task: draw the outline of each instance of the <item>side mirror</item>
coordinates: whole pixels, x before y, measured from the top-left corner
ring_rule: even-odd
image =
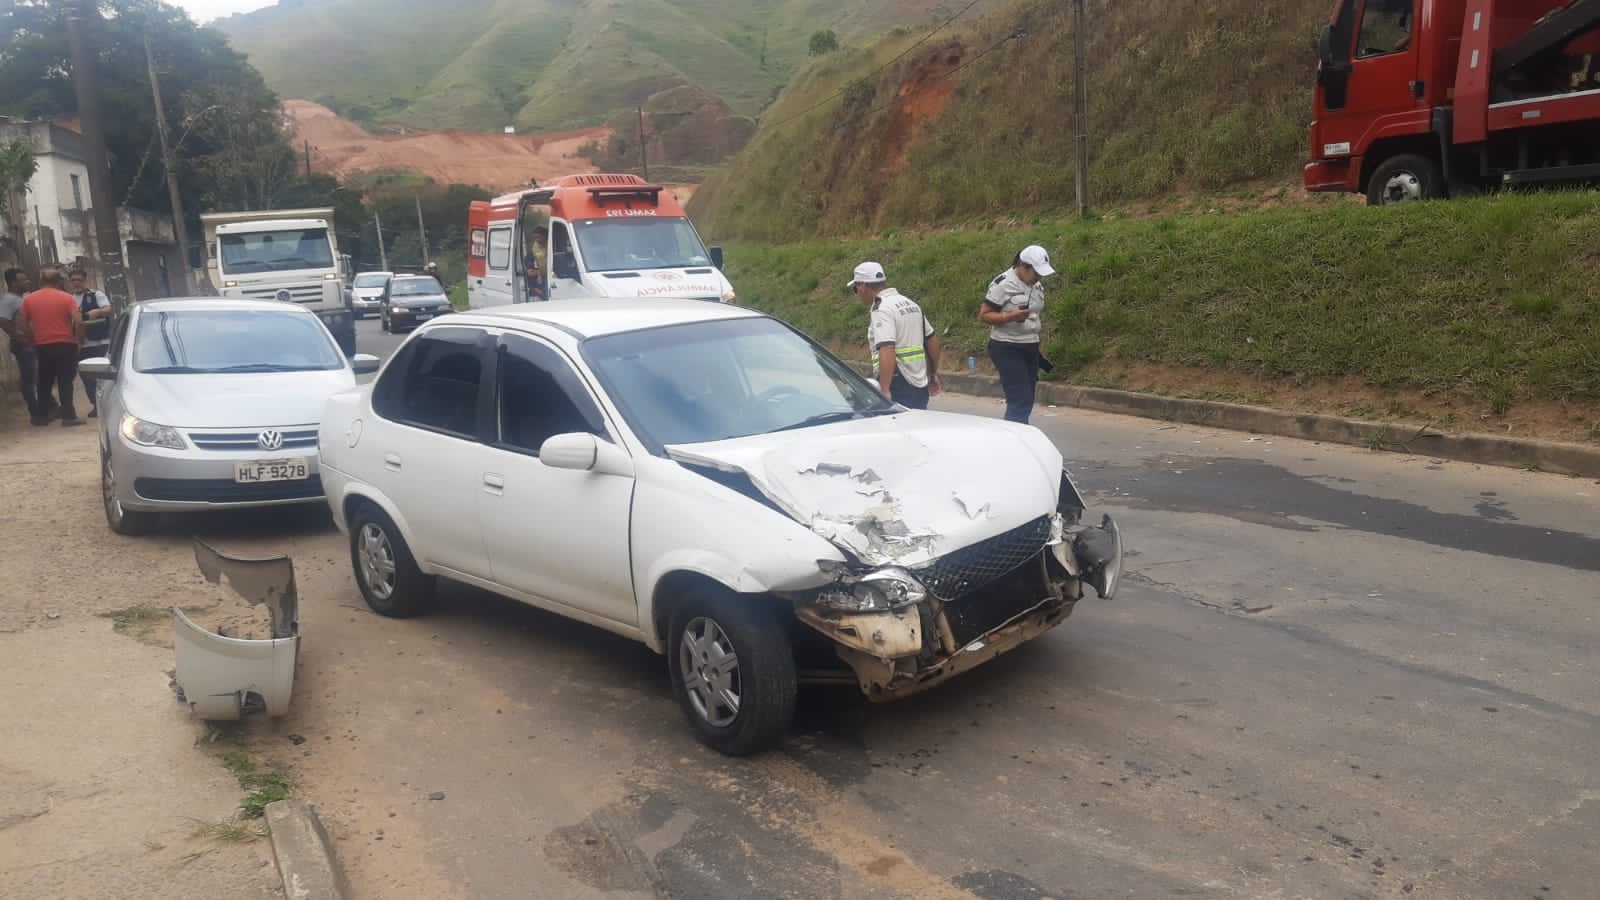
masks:
[[[205,268],[204,249],[203,245],[191,245],[187,250],[187,260],[188,264],[191,269]]]
[[[713,266],[720,270],[724,267],[724,252],[722,246],[713,246],[709,248],[710,258]]]
[[[553,436],[546,440],[540,448],[539,457],[544,464],[552,468],[632,477],[633,471],[631,458],[619,446],[587,433],[568,433]]]
[[[376,355],[359,353],[350,359],[354,374],[359,375],[371,374],[377,372],[382,362]]]
[[[116,376],[116,369],[107,357],[95,357],[83,360],[79,364],[78,369],[81,374],[97,378],[114,380]]]

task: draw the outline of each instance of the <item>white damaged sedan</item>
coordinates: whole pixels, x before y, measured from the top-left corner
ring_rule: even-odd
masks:
[[[319,469],[335,519],[348,535],[357,584],[375,612],[411,616],[429,608],[437,576],[452,578],[636,639],[667,656],[674,692],[698,737],[723,753],[746,754],[775,744],[789,728],[798,683],[848,680],[875,701],[900,698],[935,685],[1044,633],[1067,618],[1087,585],[1106,598],[1116,590],[1121,563],[1120,537],[1109,516],[1092,525],[1055,446],[1035,428],[995,420],[899,408],[816,343],[779,321],[745,309],[687,301],[561,301],[461,315],[425,325],[398,351],[374,383],[333,397],[322,417]]]

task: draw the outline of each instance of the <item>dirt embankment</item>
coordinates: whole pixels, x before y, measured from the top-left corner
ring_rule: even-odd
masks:
[[[547,180],[561,175],[596,171],[594,165],[577,151],[588,143],[605,144],[611,132],[605,127],[529,135],[515,135],[444,130],[375,136],[324,106],[305,100],[286,100],[281,106],[295,144],[310,143],[313,169],[345,178],[363,172],[406,170],[417,172],[444,184],[475,184],[496,192],[526,186],[530,180]]]

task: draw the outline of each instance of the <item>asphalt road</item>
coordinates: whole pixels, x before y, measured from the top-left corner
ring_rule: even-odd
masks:
[[[1059,630],[935,691],[894,705],[872,707],[839,690],[806,690],[793,739],[780,753],[729,761],[699,747],[680,722],[661,658],[618,638],[466,588],[448,588],[434,617],[401,623],[365,613],[337,535],[296,538],[305,636],[295,713],[275,727],[298,782],[325,814],[360,894],[433,896],[920,897],[1589,897],[1600,880],[1600,704],[1595,653],[1600,592],[1600,483],[1074,411],[1042,410],[1036,422],[1062,447],[1091,502],[1120,520],[1131,557],[1122,595],[1110,602],[1088,599]],[[943,397],[937,407],[997,416],[996,402]],[[360,349],[376,353],[397,343],[363,322]]]

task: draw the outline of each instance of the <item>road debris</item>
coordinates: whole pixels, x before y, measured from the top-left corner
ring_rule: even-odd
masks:
[[[298,600],[292,563],[286,556],[255,560],[229,557],[196,539],[195,561],[208,582],[229,587],[248,607],[228,620],[215,632],[195,624],[179,607],[173,606],[173,639],[176,662],[174,688],[195,714],[204,720],[237,720],[248,712],[264,712],[274,718],[288,713],[299,646]]]

